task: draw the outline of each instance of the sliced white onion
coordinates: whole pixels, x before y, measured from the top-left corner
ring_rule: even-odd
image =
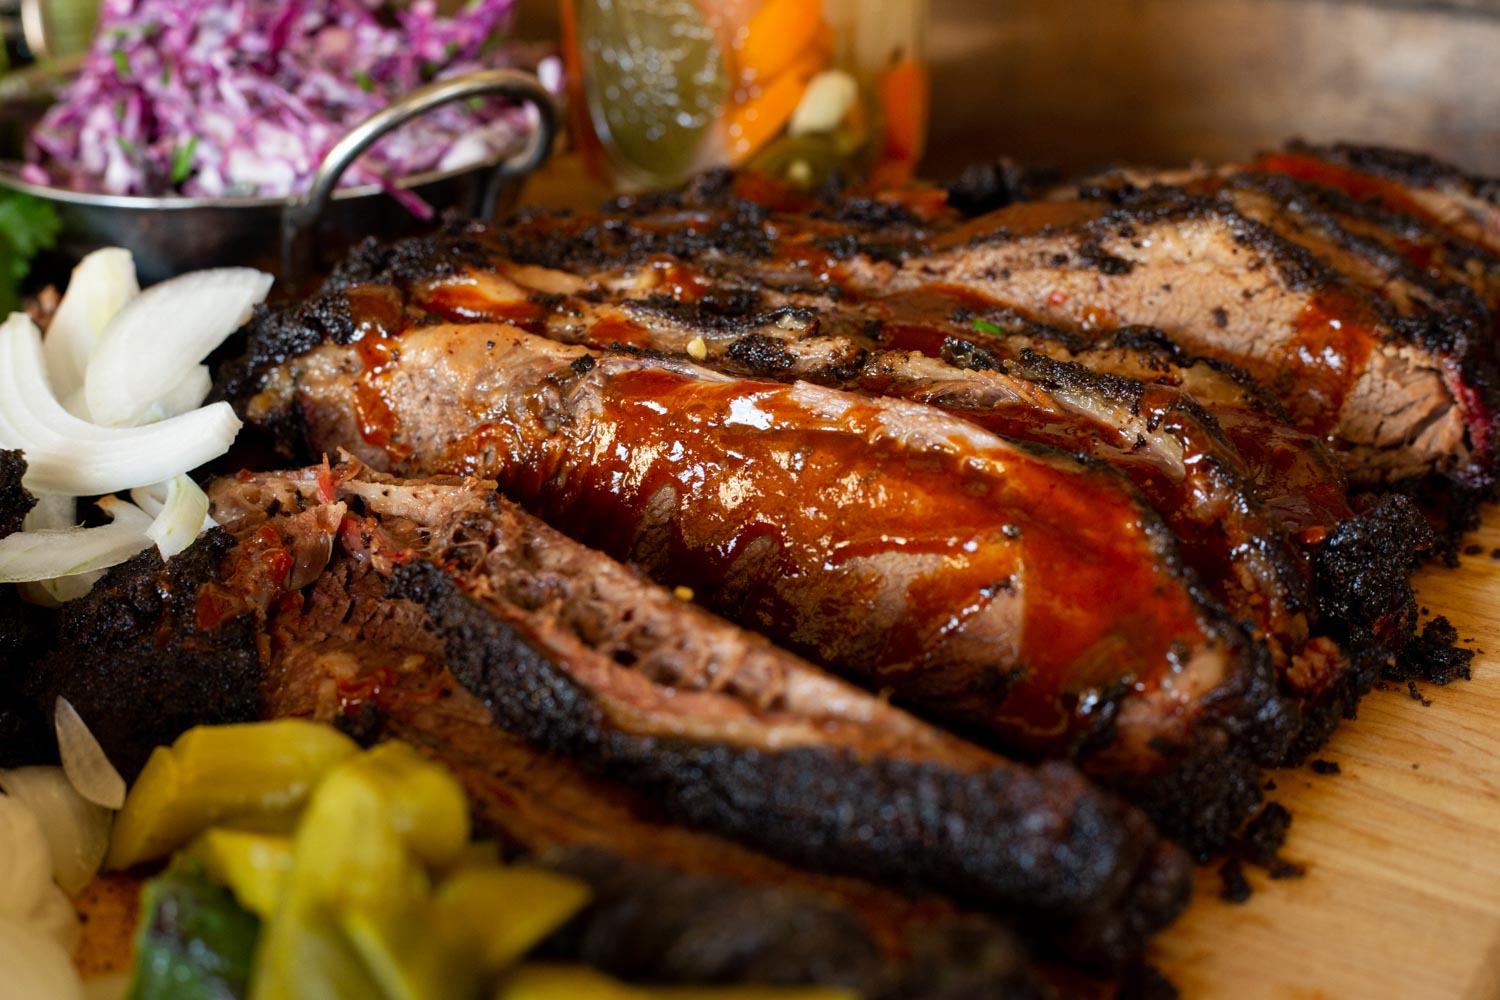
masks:
[[[23,918],[0,917],[0,968],[5,971],[0,977],[0,1000],[82,1000],[83,988],[68,951],[44,932],[28,925]]]
[[[0,915],[26,917],[41,903],[46,889],[53,884],[51,856],[37,816],[19,800],[8,796],[0,795]]]
[[[145,528],[137,524],[118,522],[98,527],[16,532],[0,540],[0,583],[19,583],[77,576],[95,572],[121,563],[151,546],[152,541],[145,533]]]
[[[77,496],[110,493],[169,479],[226,452],[242,424],[227,403],[218,403],[146,426],[135,428],[107,428],[78,419],[64,409],[50,392],[42,360],[39,331],[27,315],[13,314],[0,328],[0,446],[25,450],[28,467],[22,484],[35,493],[57,493]]]
[[[88,362],[110,320],[140,292],[132,255],[128,250],[113,247],[97,250],[84,257],[73,270],[67,289],[49,324],[44,346],[52,388],[60,399],[66,399],[83,386]]]
[[[167,483],[163,482],[135,488],[129,491],[131,501],[143,511],[154,519],[160,515],[166,506]]]
[[[212,377],[208,366],[200,364],[191,368],[181,381],[149,406],[136,424],[152,423],[188,412],[201,406],[212,388]]]
[[[135,505],[111,495],[101,498],[96,505],[114,521],[111,525],[89,528],[75,526],[58,529],[25,530],[0,540],[0,583],[13,582],[22,585],[22,597],[45,606],[55,606],[85,595],[109,567],[122,563],[150,546],[153,540],[149,534],[155,520]],[[60,515],[62,505],[48,504],[57,507],[58,515],[48,514],[48,520]]]
[[[23,522],[23,530],[56,529],[65,529],[75,527],[78,523],[76,497],[53,494],[44,494],[36,497],[36,504],[26,516]]]
[[[87,800],[110,809],[118,810],[123,806],[126,794],[126,784],[80,715],[66,699],[59,695],[55,704],[55,726],[62,766],[74,788]]]
[[[81,891],[93,878],[99,869],[108,846],[112,815],[107,808],[88,801],[74,788],[61,767],[51,766],[30,766],[0,772],[0,790],[30,808],[37,819],[51,855],[53,876],[63,891],[71,896]]]
[[[189,375],[190,370],[247,320],[254,305],[264,300],[274,279],[269,274],[248,268],[222,268],[193,272],[153,286],[126,305],[106,327],[88,365],[84,382],[88,411],[92,420],[116,426],[134,422]]]
[[[104,574],[102,569],[89,572],[37,581],[27,581],[16,584],[18,594],[24,601],[44,607],[55,608],[86,595]]]
[[[154,517],[136,505],[113,495],[109,495],[100,498],[96,503],[100,510],[106,513],[114,523],[125,525],[146,533],[154,522]]]
[[[184,550],[193,543],[208,522],[209,498],[186,474],[175,477],[166,484],[166,497],[162,508],[147,530],[148,537],[156,543],[163,559],[168,559]]]
[[[16,584],[19,595],[28,602],[47,607],[56,607],[85,595],[103,574],[103,569],[68,576],[20,583]],[[71,530],[77,527],[77,501],[74,497],[55,494],[42,494],[36,498],[36,503],[23,522],[23,531],[49,530]]]
[[[169,481],[132,489],[130,493],[132,501],[144,511],[155,518],[161,515],[166,506]],[[218,523],[209,512],[204,517],[201,530],[205,531],[217,526]]]

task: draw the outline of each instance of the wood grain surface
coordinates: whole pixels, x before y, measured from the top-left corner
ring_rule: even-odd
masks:
[[[1308,866],[1302,879],[1274,881],[1247,867],[1255,894],[1240,906],[1218,899],[1220,880],[1212,867],[1201,870],[1195,904],[1157,944],[1154,957],[1189,999],[1220,998],[1251,1000],[1490,1000],[1500,997],[1500,561],[1490,554],[1500,547],[1500,509],[1491,507],[1482,529],[1465,541],[1483,552],[1462,557],[1461,568],[1428,567],[1417,577],[1418,601],[1434,615],[1447,615],[1469,647],[1487,651],[1475,657],[1472,680],[1441,687],[1418,684],[1425,706],[1402,685],[1372,693],[1317,757],[1338,763],[1342,773],[1322,776],[1309,768],[1273,774],[1277,787],[1267,795],[1291,809],[1294,819],[1283,856]]]

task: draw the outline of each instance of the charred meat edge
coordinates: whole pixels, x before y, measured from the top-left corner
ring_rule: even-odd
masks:
[[[692,716],[673,720],[670,699],[640,671],[676,658],[645,646],[630,667],[619,663],[621,634],[605,629],[601,651],[571,629],[612,611],[591,593],[607,584],[634,595],[657,623],[675,610],[671,651],[685,662],[713,662],[712,644],[740,634],[561,536],[496,498],[491,510],[471,509],[455,524],[426,526],[431,539],[456,532],[434,559],[480,558],[467,588],[430,561],[412,558],[393,567],[394,595],[420,602],[446,645],[448,665],[462,684],[485,700],[499,725],[550,750],[587,761],[603,774],[649,793],[679,821],[732,836],[777,856],[825,870],[934,889],[1004,913],[1026,913],[1091,960],[1107,963],[1129,958],[1183,902],[1186,859],[1155,837],[1144,817],[1093,789],[1070,766],[1049,762],[1035,771],[992,758],[926,730],[896,712],[751,639],[765,654],[780,657],[784,676],[806,688],[831,685],[830,698],[890,722],[875,729],[905,728],[915,733],[906,760],[881,746],[831,742],[777,745],[748,722],[726,742],[672,734],[712,716],[714,698],[728,699],[727,718],[743,714],[733,703],[751,692],[678,690],[680,700],[702,699]],[[542,574],[533,584],[550,600],[532,612],[505,599],[513,572],[527,571],[524,552],[552,553],[562,546],[593,573],[593,581]],[[400,488],[358,492],[370,508]],[[506,553],[522,562],[484,565]],[[645,637],[626,629],[631,642]]]

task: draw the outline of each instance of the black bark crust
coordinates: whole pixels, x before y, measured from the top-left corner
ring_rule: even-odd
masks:
[[[966,775],[938,765],[886,759],[861,760],[853,751],[817,747],[772,751],[636,735],[608,725],[591,695],[431,563],[411,562],[396,568],[392,594],[424,605],[435,630],[444,638],[452,673],[487,704],[498,725],[547,749],[583,760],[600,773],[651,793],[676,820],[727,835],[803,866],[933,891],[1007,915],[1021,917],[1055,948],[1094,966],[1112,967],[1137,957],[1150,937],[1179,913],[1190,894],[1187,859],[1156,837],[1145,817],[1092,787],[1071,765],[1059,762]]]
[[[42,641],[43,625],[41,612],[19,601],[12,585],[0,585],[0,665],[8,669],[0,670],[0,767],[11,767],[48,760],[52,755],[50,731],[29,707],[23,694],[16,686],[19,665],[29,662],[36,654]],[[0,539],[21,529],[23,520],[36,501],[20,484],[27,466],[20,452],[0,450]]]
[[[1393,494],[1377,500],[1370,508],[1339,526],[1314,552],[1314,577],[1325,619],[1342,631],[1338,637],[1355,646],[1366,644],[1397,651],[1411,634],[1416,608],[1409,577],[1436,544],[1434,533],[1414,502],[1402,494]]]
[[[539,958],[585,963],[628,981],[664,984],[764,983],[774,985],[821,984],[845,987],[873,1000],[1042,1000],[1056,995],[1028,968],[1025,951],[1006,928],[980,917],[959,917],[910,932],[904,960],[888,961],[856,917],[838,905],[792,889],[747,887],[719,877],[689,874],[627,860],[595,847],[553,849],[531,859],[533,864],[581,879],[592,888],[590,905],[537,949]]]
[[[0,538],[19,530],[26,515],[36,503],[35,499],[22,485],[22,478],[26,469],[26,464],[21,452],[0,450]]]
[[[1163,766],[1152,774],[1100,775],[1096,776],[1147,813],[1159,828],[1201,863],[1227,846],[1263,799],[1262,769],[1284,759],[1307,723],[1297,703],[1281,694],[1273,671],[1268,663],[1241,672],[1210,695],[1207,717],[1196,722],[1186,743],[1161,742],[1154,748],[1165,757]]]
[[[1500,205],[1500,179],[1468,174],[1455,166],[1423,153],[1388,147],[1342,143],[1319,145],[1298,141],[1288,144],[1289,152],[1316,157],[1390,179],[1412,187],[1441,189],[1453,188]]]
[[[1393,494],[1376,501],[1369,509],[1342,524],[1313,553],[1314,576],[1325,626],[1350,657],[1350,667],[1322,699],[1304,705],[1302,727],[1281,764],[1296,767],[1327,741],[1342,719],[1354,718],[1359,704],[1388,664],[1410,642],[1417,619],[1417,609],[1409,577],[1436,545],[1434,533],[1414,503],[1405,495]]]
[[[1444,311],[1452,312],[1481,328],[1490,321],[1489,312],[1472,289],[1443,280],[1416,266],[1390,243],[1372,236],[1352,232],[1341,219],[1358,219],[1384,227],[1398,227],[1437,243],[1450,243],[1429,229],[1417,229],[1421,223],[1413,219],[1403,220],[1368,203],[1358,202],[1337,191],[1283,174],[1248,172],[1233,175],[1224,183],[1227,190],[1245,189],[1263,193],[1275,199],[1280,207],[1342,249],[1365,259],[1377,270],[1422,291],[1430,301]],[[1474,259],[1478,249],[1459,251],[1465,258]]]
[[[259,717],[262,667],[257,646],[258,626],[251,615],[240,616],[210,630],[200,629],[195,619],[198,586],[215,578],[220,562],[234,545],[230,535],[215,529],[165,565],[154,548],[111,570],[87,595],[66,605],[58,617],[56,636],[49,651],[26,671],[21,686],[34,713],[50,721],[56,696],[66,697],[83,717],[115,766],[128,781],[136,776],[155,746],[168,744],[192,726],[251,721]]]

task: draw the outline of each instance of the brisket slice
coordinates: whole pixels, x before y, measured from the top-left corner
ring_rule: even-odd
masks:
[[[241,477],[215,484],[215,513],[245,538],[258,539],[291,509],[336,525],[312,562],[335,558],[301,605],[272,597],[273,688],[301,675],[297,658],[334,669],[368,671],[371,665],[330,652],[318,638],[353,622],[388,646],[413,604],[352,594],[363,566],[422,604],[457,678],[486,704],[499,728],[641,792],[674,820],[727,835],[794,863],[939,892],[1025,921],[1078,959],[1105,964],[1130,959],[1185,900],[1187,869],[1184,856],[1158,839],[1143,816],[1087,784],[1070,766],[1054,762],[1034,769],[1004,761],[938,731],[699,611],[470,484],[371,482],[345,469],[338,474]],[[252,547],[227,575],[231,590],[242,593],[266,558]],[[393,670],[406,663],[411,642],[380,655]],[[363,518],[344,512],[348,503],[366,510]]]
[[[806,379],[819,384],[938,406],[1004,437],[1042,444],[1099,459],[1123,470],[1182,541],[1184,555],[1230,612],[1272,637],[1279,663],[1299,655],[1309,638],[1310,597],[1307,574],[1288,542],[1288,534],[1317,526],[1326,532],[1350,514],[1346,506],[1321,523],[1288,525],[1281,512],[1262,505],[1249,467],[1222,436],[1215,420],[1179,387],[1093,373],[1077,364],[1055,362],[1022,349],[1007,361],[952,336],[986,340],[992,335],[940,318],[918,331],[916,323],[935,303],[902,303],[903,322],[883,323],[883,311],[837,303],[818,313],[802,305],[734,315],[690,299],[662,296],[649,284],[646,297],[595,303],[579,288],[574,295],[551,290],[571,285],[573,276],[495,263],[493,271],[462,270],[453,279],[405,290],[407,311],[420,306],[444,317],[514,318],[552,339],[602,349],[622,345],[683,356],[693,344],[709,366],[722,371],[784,381]],[[613,287],[615,299],[630,279],[624,273],[596,272],[589,277],[594,286]],[[908,351],[882,349],[882,342],[924,349],[932,358]],[[1320,662],[1338,662],[1337,650],[1320,649],[1313,654]],[[1343,504],[1342,483],[1336,480],[1336,503]],[[962,353],[962,368],[947,363]]]
[[[429,260],[426,273],[387,266],[361,276],[368,281],[328,293],[347,296],[351,318],[386,315],[387,336],[401,319],[509,320],[558,341],[685,354],[693,344],[712,368],[765,378],[802,379],[941,405],[1006,436],[1046,443],[1102,458],[1124,469],[1184,542],[1184,555],[1231,613],[1254,624],[1271,642],[1285,691],[1297,698],[1307,732],[1322,733],[1351,709],[1370,684],[1368,663],[1404,639],[1408,599],[1379,608],[1359,604],[1361,621],[1318,620],[1307,586],[1324,540],[1351,518],[1343,477],[1320,442],[1287,426],[1279,406],[1230,365],[1183,357],[1163,336],[1149,329],[1125,329],[1104,343],[1031,321],[956,289],[932,289],[859,301],[770,290],[673,260],[669,266],[596,270],[580,275],[489,258],[447,269],[450,254]],[[1374,567],[1404,586],[1409,560]],[[967,372],[891,348],[913,349],[960,364]],[[1353,652],[1345,657],[1327,636],[1338,636]],[[1032,346],[1051,353],[1065,365],[1032,354]]]
[[[729,983],[745,981],[775,984],[827,982],[853,986],[871,1000],[1044,1000],[1053,993],[1033,976],[1014,940],[983,918],[968,916],[912,928],[904,942],[910,957],[894,970],[872,950],[867,934],[844,911],[793,889],[746,887],[719,876],[688,874],[647,864],[623,864],[618,855],[586,846],[545,851],[534,862],[587,881],[594,895],[580,915],[538,947],[538,958],[580,961],[628,980],[649,983]]]
[[[284,369],[278,387],[319,450],[343,446],[404,473],[449,469],[496,474],[503,488],[579,538],[640,565],[662,583],[690,586],[706,604],[809,655],[997,742],[1032,753],[1078,755],[1092,773],[1155,773],[1178,765],[1179,752],[1211,752],[1199,736],[1236,747],[1221,763],[1275,754],[1294,720],[1268,707],[1276,701],[1270,664],[1197,591],[1166,529],[1117,474],[1000,439],[928,407],[850,395],[809,385],[743,381],[649,356],[585,353],[498,325],[417,326],[389,340],[318,348]],[[1244,782],[1225,782],[1203,794],[1247,794]],[[360,358],[374,349],[391,359],[370,367]]]
[[[568,284],[569,277],[498,264],[493,272],[462,271],[454,279],[409,291],[408,304],[456,313],[455,290],[462,288],[462,313],[492,317],[516,316],[553,339],[605,349],[616,343],[681,355],[694,343],[708,365],[718,370],[786,381],[802,378],[825,385],[936,406],[1009,439],[1034,442],[1098,459],[1122,470],[1178,537],[1184,557],[1229,612],[1266,635],[1289,688],[1310,711],[1332,700],[1350,666],[1334,642],[1312,636],[1311,568],[1288,536],[1313,530],[1326,534],[1349,516],[1340,479],[1330,468],[1332,512],[1322,521],[1287,517],[1290,511],[1310,513],[1317,492],[1306,488],[1270,507],[1258,497],[1252,470],[1223,437],[1215,420],[1178,386],[1143,382],[1038,355],[1024,347],[1004,361],[992,350],[954,337],[967,333],[977,341],[1018,340],[943,319],[943,308],[933,301],[894,303],[888,311],[836,303],[819,313],[798,305],[749,314],[727,314],[692,301],[654,295],[598,304],[583,295],[527,289],[523,280],[555,289]],[[598,271],[589,278],[598,286],[624,287],[626,275]],[[936,356],[881,348],[883,342],[923,347]],[[529,307],[546,306],[543,316],[523,317]],[[1265,455],[1271,430],[1257,447],[1257,455]],[[1289,468],[1289,464],[1262,462],[1262,467]],[[883,321],[892,311],[901,321]]]
[[[1376,202],[1391,210],[1423,218],[1447,229],[1460,239],[1500,254],[1500,180],[1469,175],[1455,167],[1423,154],[1387,148],[1341,144],[1321,146],[1293,142],[1285,152],[1263,157],[1253,163],[1255,169],[1285,174],[1342,191],[1357,199]]]
[[[1325,436],[1340,453],[1353,479],[1368,483],[1395,482],[1439,474],[1479,489],[1490,483],[1493,368],[1486,346],[1454,338],[1446,328],[1426,326],[1415,332],[1388,321],[1371,298],[1308,252],[1214,198],[1157,188],[1126,207],[1095,201],[1028,203],[1003,209],[942,236],[931,252],[896,265],[872,263],[854,281],[873,290],[947,283],[972,288],[1035,316],[1095,330],[1135,324],[1158,327],[1189,352],[1221,358],[1242,366],[1275,393],[1302,429]]]
[[[1437,339],[1419,332],[1422,324],[1453,328],[1440,336],[1459,342],[1486,343],[1493,329],[1493,315],[1468,281],[1455,282],[1420,266],[1390,241],[1357,224],[1361,216],[1337,212],[1337,193],[1284,175],[1247,172],[1230,175],[1219,184],[1218,195],[1248,217],[1259,221],[1301,246],[1388,305],[1388,313],[1398,325],[1406,325],[1413,340]]]

